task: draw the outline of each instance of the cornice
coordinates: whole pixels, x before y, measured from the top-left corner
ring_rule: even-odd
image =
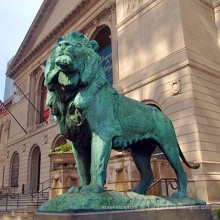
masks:
[[[163,1],[164,0],[149,0],[136,10],[129,15],[118,24],[116,28],[118,29],[130,21],[136,16],[138,15],[143,11],[148,8],[153,7],[151,6],[155,3],[156,5],[157,1],[159,3]]]
[[[214,5],[214,9],[215,8],[220,6],[220,0],[218,3],[217,1]]]
[[[214,5],[210,2],[207,0],[199,0],[200,2],[212,9],[214,9]]]
[[[23,47],[21,45],[21,50],[19,50],[15,58],[8,69],[7,74],[7,76],[11,77],[24,67],[23,66],[39,53],[40,53],[45,46],[46,45],[51,42],[51,39],[53,39],[60,34],[61,30],[62,30],[67,26],[68,26],[71,21],[78,15],[79,15],[82,10],[90,3],[90,0],[82,0],[63,20],[49,33],[48,34],[33,50],[22,59],[22,52],[21,52]],[[49,5],[52,0],[47,0],[44,7],[43,8],[41,13],[45,13],[48,9]],[[42,20],[40,19],[36,22],[38,26]],[[26,40],[30,39],[29,34]],[[44,16],[40,16],[38,17],[42,17]],[[34,27],[32,30],[34,31]]]

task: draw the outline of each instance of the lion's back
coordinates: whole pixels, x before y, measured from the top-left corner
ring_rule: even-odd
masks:
[[[130,98],[123,96],[122,95],[120,99],[119,112],[119,121],[121,125],[122,129],[123,136],[127,137],[131,137],[133,136],[149,138],[152,134],[155,135],[162,132],[168,128],[172,130],[173,130],[172,124],[170,120],[159,110],[157,108],[146,105],[140,102]]]

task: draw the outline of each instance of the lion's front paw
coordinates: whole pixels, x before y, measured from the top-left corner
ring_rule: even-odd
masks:
[[[186,197],[186,193],[184,192],[178,192],[180,191],[173,193],[172,196],[173,197],[181,198]]]
[[[98,185],[94,185],[90,184],[90,185],[85,186],[84,185],[80,191],[81,192],[87,192],[100,193],[104,191],[104,187],[102,187]]]

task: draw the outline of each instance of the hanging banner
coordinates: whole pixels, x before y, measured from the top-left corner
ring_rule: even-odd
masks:
[[[47,93],[47,89],[45,86],[44,91],[44,118],[46,122],[49,117],[49,109],[47,105],[46,104]]]
[[[101,56],[102,66],[104,71],[106,75],[106,77],[108,81],[112,86],[113,82],[113,78],[112,63],[112,49],[111,44],[99,52],[100,58]]]

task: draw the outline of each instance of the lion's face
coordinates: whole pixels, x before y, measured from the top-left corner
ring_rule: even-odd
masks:
[[[58,44],[55,50],[56,52],[56,57],[55,61],[56,65],[60,67],[61,71],[65,72],[65,73],[77,71],[79,72],[80,70],[82,71],[84,67],[82,59],[80,59],[80,58],[84,52],[85,54],[85,49],[83,45],[80,43],[76,41],[71,41],[61,40]]]
[[[85,85],[90,83],[92,77],[95,72],[93,66],[100,62],[100,58],[96,52],[98,49],[98,45],[96,41],[88,41],[83,35],[76,32],[69,32],[65,38],[59,37],[57,41],[57,45],[55,46],[51,55],[48,59],[45,74],[45,85],[51,92],[53,89],[53,84],[60,84],[63,88],[64,91],[71,89],[72,91],[80,83]]]

